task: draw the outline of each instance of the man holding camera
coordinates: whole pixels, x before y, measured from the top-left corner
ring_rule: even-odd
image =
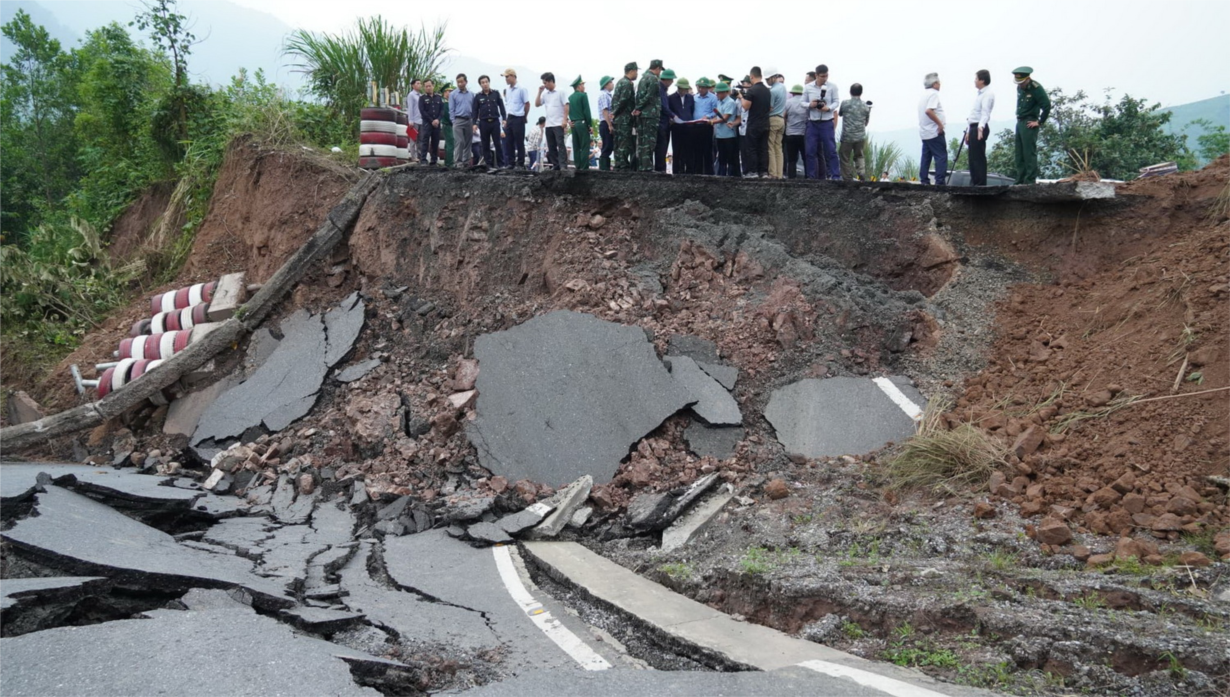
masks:
[[[863,89],[860,83],[854,83],[850,88],[851,98],[842,102],[839,109],[839,114],[842,119],[841,144],[839,150],[839,156],[842,178],[847,181],[855,179],[856,172],[859,180],[866,181],[864,149],[866,140],[866,128],[869,121],[872,102],[863,102],[861,96]]]
[[[810,109],[805,142],[806,152],[806,174],[808,178],[839,180],[841,176],[835,137],[837,122],[837,112],[840,103],[838,86],[828,82],[828,65],[821,64],[815,68],[816,80],[804,88],[804,98]]]

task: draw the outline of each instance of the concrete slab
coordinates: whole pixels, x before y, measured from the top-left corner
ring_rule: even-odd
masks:
[[[534,671],[464,692],[465,697],[539,697],[543,695],[584,695],[588,697],[644,697],[648,695],[669,695],[673,697],[718,697],[740,695],[755,695],[762,697],[885,697],[887,693],[846,680],[822,675],[804,668],[796,667],[772,672],[711,672],[623,670],[568,672],[550,671]]]
[[[531,531],[531,536],[538,538],[547,538],[556,536],[570,523],[574,514],[584,503],[588,498],[593,486],[593,477],[585,475],[549,498],[544,504],[555,507],[553,511],[547,516],[545,520]]]
[[[861,685],[877,679],[901,683],[899,694],[933,697],[942,694],[968,694],[972,691],[942,685],[920,673],[866,660],[756,624],[742,622],[668,589],[600,556],[578,544],[569,542],[527,542],[522,546],[529,556],[555,579],[575,588],[607,607],[632,618],[640,625],[670,641],[682,643],[696,648],[694,655],[705,661],[715,661],[723,667],[740,666],[745,669],[769,671],[794,668],[804,663],[853,677]]]
[[[0,677],[0,690],[7,696],[35,695],[42,697],[61,695],[110,697],[116,695],[183,694],[228,696],[288,694],[292,686],[305,686],[314,694],[379,697],[378,691],[355,684],[346,660],[397,665],[350,649],[296,633],[290,627],[238,605],[213,609],[181,611],[161,610],[147,613],[150,619],[130,619],[86,626],[56,628],[0,640],[6,663]],[[199,650],[207,650],[210,669],[204,674],[201,662],[191,657]]]
[[[704,531],[733,497],[733,493],[720,493],[701,502],[677,520],[663,532],[661,548],[664,552],[673,551],[702,535]]]
[[[719,460],[725,460],[734,456],[737,445],[745,436],[745,430],[741,427],[717,427],[709,426],[694,419],[684,430],[684,437],[691,451],[701,457],[712,457]]]
[[[364,618],[363,614],[322,608],[301,607],[281,611],[281,616],[285,618],[293,625],[303,630],[323,634],[331,634],[348,628],[358,623]]]
[[[196,391],[182,396],[171,402],[163,428],[165,434],[190,436],[194,433],[205,410],[221,395],[236,385],[238,380],[227,377]]]
[[[484,467],[511,480],[526,479],[559,486],[588,473],[600,484],[609,481],[633,444],[688,403],[689,397],[669,376],[642,329],[601,320],[591,315],[566,311],[544,314],[509,330],[480,336],[475,343],[475,355],[479,360],[477,418],[468,424],[467,433]]]
[[[900,442],[912,436],[916,430],[915,421],[871,378],[836,377],[824,379],[804,379],[774,391],[764,412],[766,419],[773,425],[778,439],[789,453],[809,458],[864,454],[882,447],[889,442]],[[902,394],[920,408],[927,402],[911,385],[898,381],[893,383]]]
[[[254,575],[251,561],[191,549],[179,544],[169,535],[130,518],[105,505],[56,486],[48,486],[46,491],[37,495],[36,509],[39,515],[23,518],[1,535],[20,550],[70,573],[100,575],[121,580],[130,580],[154,587],[176,588],[194,586],[228,588],[238,586],[250,591],[263,606],[278,608],[293,604],[276,582]]]
[[[7,503],[11,499],[20,498],[35,487],[39,473],[46,473],[52,481],[98,499],[115,500],[121,503],[161,508],[176,508],[187,510],[195,500],[204,496],[205,492],[164,485],[168,477],[140,474],[133,468],[117,469],[106,467],[61,463],[13,463],[0,465],[0,503]]]
[[[240,273],[225,274],[219,280],[212,298],[209,304],[208,319],[212,322],[219,322],[230,318],[243,303],[247,294],[246,274]]]
[[[666,357],[665,362],[671,372],[671,376],[683,386],[696,402],[689,407],[705,423],[716,426],[736,426],[741,424],[742,416],[737,403],[726,388],[702,369],[693,359],[685,356]]]

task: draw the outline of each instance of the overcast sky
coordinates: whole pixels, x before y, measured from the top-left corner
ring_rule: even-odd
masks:
[[[565,2],[556,0],[435,2],[396,0],[350,0],[346,2],[306,2],[302,0],[234,0],[240,4],[268,12],[293,26],[321,32],[348,28],[356,17],[380,14],[395,23],[414,26],[447,22],[447,43],[456,53],[496,66],[525,66],[537,71],[553,70],[565,84],[581,73],[593,93],[602,74],[618,75],[624,63],[635,60],[644,68],[655,57],[689,80],[722,72],[740,78],[753,65],[774,66],[787,77],[787,86],[802,82],[805,72],[823,61],[845,97],[852,82],[864,84],[864,98],[875,101],[874,118],[880,128],[907,128],[917,124],[916,104],[926,72],[939,72],[949,121],[962,120],[972,103],[974,71],[989,68],[1001,98],[994,117],[1012,119],[1011,69],[1023,64],[1031,65],[1040,84],[1070,92],[1081,88],[1098,98],[1106,87],[1170,106],[1212,97],[1230,89],[1230,58],[1225,45],[1230,32],[1230,3],[1225,0],[1170,0],[1166,2],[1079,0],[1020,2],[913,1],[776,3],[715,0],[642,4]],[[522,86],[537,88],[537,75],[522,75]]]

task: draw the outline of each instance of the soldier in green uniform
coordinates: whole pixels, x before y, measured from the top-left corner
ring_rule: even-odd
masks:
[[[1045,123],[1051,109],[1051,102],[1044,88],[1032,79],[1032,67],[1023,66],[1012,71],[1018,88],[1016,112],[1015,143],[1014,151],[1016,184],[1035,184],[1038,177],[1037,141],[1040,130]]]
[[[615,129],[614,167],[615,171],[629,171],[633,168],[631,160],[635,150],[634,128],[635,88],[633,82],[638,76],[638,65],[634,61],[625,65],[624,77],[617,82],[612,95],[611,111],[613,116]]]
[[[589,169],[592,119],[589,99],[585,92],[585,83],[579,75],[570,85],[575,89],[569,98],[569,117],[571,121],[571,127],[574,165],[577,171]]]
[[[638,171],[654,171],[654,153],[656,148],[661,110],[661,86],[660,75],[663,70],[663,61],[654,59],[645,75],[640,78],[637,85],[635,107],[633,113],[637,118],[637,155],[639,162]]]

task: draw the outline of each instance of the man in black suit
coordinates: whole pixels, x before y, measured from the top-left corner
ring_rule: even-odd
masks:
[[[673,121],[670,125],[673,154],[672,167],[673,174],[696,174],[693,152],[695,143],[695,130],[691,124],[678,122],[682,121],[690,121],[693,113],[695,98],[691,91],[690,82],[685,78],[679,78],[676,83],[676,91],[668,96],[669,111],[680,121]]]

